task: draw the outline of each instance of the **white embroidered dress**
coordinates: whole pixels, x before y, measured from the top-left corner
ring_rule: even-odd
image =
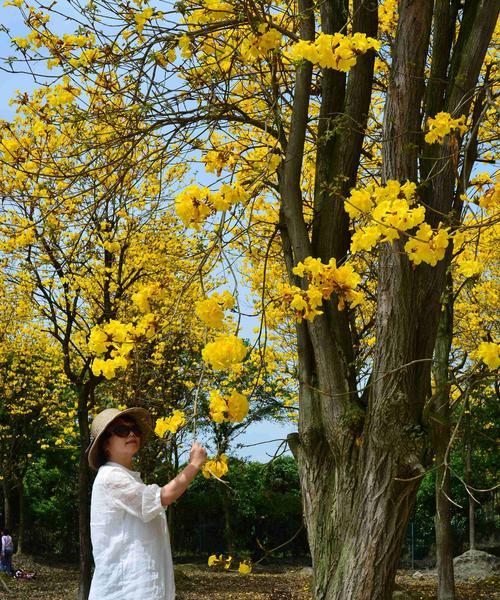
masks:
[[[165,512],[160,499],[160,487],[156,485],[145,485],[138,472],[132,471],[115,462],[109,462],[99,468],[93,487],[91,506],[91,534],[95,568],[88,600],[175,600],[175,586],[169,536]]]

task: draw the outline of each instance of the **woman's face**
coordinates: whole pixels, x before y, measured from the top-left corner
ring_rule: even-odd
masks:
[[[106,441],[105,448],[108,460],[121,463],[126,462],[130,462],[133,457],[140,447],[140,429],[132,419],[119,417],[107,429],[109,436]]]

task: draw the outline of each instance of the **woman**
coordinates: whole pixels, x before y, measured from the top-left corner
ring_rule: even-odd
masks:
[[[98,414],[93,421],[91,429],[91,442],[87,451],[90,466],[98,472],[93,486],[91,505],[91,534],[95,567],[90,593],[89,600],[174,600],[175,588],[172,561],[165,509],[183,494],[206,460],[207,454],[204,448],[196,442],[191,447],[189,465],[163,488],[155,484],[145,485],[142,481],[139,473],[133,470],[132,459],[145,442],[147,436],[152,428],[151,417],[144,408],[131,408],[126,410],[107,409]]]

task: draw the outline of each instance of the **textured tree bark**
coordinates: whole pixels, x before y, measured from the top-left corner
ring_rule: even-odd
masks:
[[[13,524],[12,513],[11,492],[8,480],[4,479],[2,482],[3,495],[4,505],[4,524],[5,528],[11,530]]]
[[[302,442],[295,446],[304,494],[304,510],[313,565],[314,578],[313,589],[315,600],[389,600],[392,596],[394,578],[407,525],[413,507],[418,481],[399,481],[398,476],[400,469],[397,462],[388,448],[372,442],[358,446],[354,444],[349,454],[339,463],[335,462],[328,447],[318,439],[306,449]],[[403,455],[399,462],[405,464]]]
[[[17,554],[23,554],[24,550],[25,532],[25,510],[24,483],[22,478],[18,480],[17,485],[19,514],[18,529],[17,550]]]
[[[85,450],[89,444],[90,436],[88,418],[88,411],[89,401],[92,392],[91,388],[92,384],[88,382],[78,387],[78,416],[80,436],[79,479],[79,542],[80,576],[79,583],[78,600],[87,600],[89,594],[92,574],[92,551],[90,535],[90,498],[91,482],[90,471]]]
[[[451,276],[448,276],[448,289],[444,300],[438,327],[433,369],[436,385],[436,392],[430,417],[433,446],[435,452],[436,470],[435,474],[436,478],[435,488],[436,506],[435,527],[436,535],[438,583],[438,600],[455,600],[456,596],[454,577],[453,558],[453,532],[451,524],[450,506],[451,491],[450,472],[446,463],[451,436],[449,391],[450,387],[449,361],[453,332],[453,308],[452,301]]]
[[[471,435],[469,402],[467,399],[466,410],[467,411],[466,434],[466,486],[473,486],[472,455],[472,435]],[[469,517],[468,521],[469,539],[469,550],[476,550],[475,517],[475,513],[476,503],[469,493],[468,498],[468,511]]]

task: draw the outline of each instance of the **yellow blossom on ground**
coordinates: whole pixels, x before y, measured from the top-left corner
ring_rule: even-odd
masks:
[[[238,571],[241,574],[248,574],[252,572],[252,568],[251,564],[247,561],[242,561],[239,566]]]
[[[210,556],[208,560],[208,566],[211,567],[216,566],[218,563],[220,559],[214,554]]]

